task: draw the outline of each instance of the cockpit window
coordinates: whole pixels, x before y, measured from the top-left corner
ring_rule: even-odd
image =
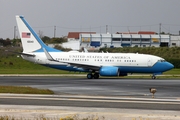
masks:
[[[158,62],[165,62],[167,61],[163,59],[159,59],[161,60],[158,60]]]

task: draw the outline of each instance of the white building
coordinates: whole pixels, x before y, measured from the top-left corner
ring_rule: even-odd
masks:
[[[176,35],[172,35],[156,34],[153,32],[139,31],[141,32],[133,33],[126,33],[108,34],[98,34],[94,32],[70,32],[68,35],[68,41],[67,43],[63,43],[63,47],[68,48],[70,48],[74,50],[78,50],[84,47],[88,49],[93,50],[98,49],[102,47],[111,47],[109,48],[116,47],[165,47],[163,46],[170,47],[179,46],[180,48],[180,36]]]
[[[80,34],[96,34],[96,32],[69,32],[67,38],[68,38],[68,42],[62,44],[63,47],[66,48],[71,48],[73,50],[79,50],[81,48],[80,43],[80,38],[79,40]]]
[[[169,46],[173,47],[177,46],[180,47],[180,36],[178,35],[174,36],[176,35],[172,36],[170,36],[171,42],[170,44],[172,44]]]
[[[69,48],[73,50],[79,50],[80,46],[79,40],[70,40],[72,41],[67,41],[69,42],[62,43],[62,47],[65,48]]]
[[[152,47],[152,46],[156,47],[165,46],[169,47],[171,45],[170,42],[170,37],[169,35],[165,35],[149,34],[150,35],[144,34],[80,34],[80,47],[87,47],[85,48],[93,47],[97,48],[102,47],[125,47],[127,46],[132,47],[136,46],[137,47]]]

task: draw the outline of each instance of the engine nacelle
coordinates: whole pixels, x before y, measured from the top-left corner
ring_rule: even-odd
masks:
[[[101,67],[99,71],[99,74],[102,76],[119,76],[119,68],[118,67],[108,66],[103,66],[105,67]]]

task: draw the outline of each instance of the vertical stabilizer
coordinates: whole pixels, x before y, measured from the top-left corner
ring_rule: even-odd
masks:
[[[45,49],[49,52],[56,52],[58,51],[59,53],[59,50],[57,50],[53,48],[51,48],[45,45],[44,43],[34,31],[27,22],[24,18],[23,16],[16,16],[16,19],[19,31],[20,37],[22,42],[23,50],[24,53],[33,52],[44,52],[43,48],[44,49]]]

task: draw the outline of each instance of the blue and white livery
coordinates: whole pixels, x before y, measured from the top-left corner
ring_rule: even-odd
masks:
[[[38,36],[30,26],[24,18],[23,16],[16,16],[16,19],[21,39],[23,48],[23,52],[22,55],[23,59],[40,64],[46,66],[53,68],[70,71],[73,71],[88,72],[87,76],[88,80],[93,78],[98,80],[99,76],[127,76],[128,73],[149,73],[153,74],[151,78],[155,79],[157,74],[162,74],[162,73],[171,69],[174,67],[172,64],[166,61],[162,58],[157,56],[145,54],[127,53],[101,53],[79,52],[75,51],[65,52],[52,48],[46,45]]]

